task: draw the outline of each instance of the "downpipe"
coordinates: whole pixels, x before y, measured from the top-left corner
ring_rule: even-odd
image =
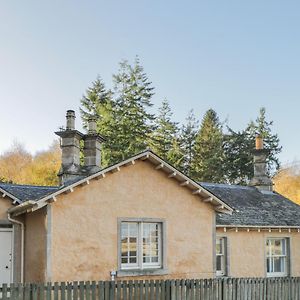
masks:
[[[21,226],[21,283],[25,282],[24,281],[24,223],[11,217],[9,212],[8,214],[8,220],[15,224],[17,224]]]

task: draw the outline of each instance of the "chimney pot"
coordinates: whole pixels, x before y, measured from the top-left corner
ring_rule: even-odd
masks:
[[[263,144],[263,140],[261,136],[259,135],[257,136],[256,137],[255,142],[256,150],[260,150],[264,148]]]
[[[90,117],[88,120],[88,134],[95,134],[97,133],[96,126],[97,128],[96,121],[96,117]]]
[[[66,116],[66,130],[75,130],[75,111],[71,110],[68,110]]]

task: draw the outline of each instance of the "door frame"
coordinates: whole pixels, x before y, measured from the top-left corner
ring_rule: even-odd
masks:
[[[2,231],[3,232],[9,232],[13,233],[11,235],[11,270],[10,279],[11,283],[13,283],[14,275],[14,234],[14,227],[1,227],[0,225],[0,235]]]

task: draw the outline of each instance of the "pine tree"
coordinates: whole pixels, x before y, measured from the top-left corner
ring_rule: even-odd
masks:
[[[264,141],[264,147],[270,151],[270,154],[267,159],[267,166],[269,174],[273,174],[277,170],[279,169],[280,165],[279,160],[277,156],[282,150],[282,146],[280,146],[280,141],[278,135],[272,132],[273,121],[266,121],[266,110],[263,106],[259,111],[259,115],[256,120],[255,124],[251,123],[251,128],[249,124],[249,126],[252,133],[252,140],[254,141],[256,134],[260,135]]]
[[[198,181],[216,182],[216,183],[224,181],[223,168],[222,166],[223,162],[223,150],[222,146],[223,140],[222,125],[220,122],[216,112],[212,109],[209,109],[205,114],[202,121],[201,125],[196,137],[194,148],[194,155],[191,166],[191,174],[192,178]]]
[[[87,128],[87,123],[88,119],[92,116],[97,118],[97,130],[100,134],[106,138],[106,142],[102,146],[102,168],[110,164],[111,164],[111,144],[116,138],[113,128],[116,127],[113,109],[115,105],[112,98],[112,92],[106,89],[105,85],[101,78],[98,76],[96,80],[92,84],[86,91],[81,100],[81,106],[80,110],[84,128]]]
[[[167,159],[169,153],[173,146],[174,140],[178,131],[177,124],[171,120],[173,114],[170,107],[169,103],[166,99],[162,102],[162,106],[159,109],[158,115],[155,121],[155,129],[151,135],[149,142],[150,148],[158,155],[164,159]]]
[[[249,182],[253,175],[253,170],[252,153],[254,142],[251,136],[250,131],[248,126],[245,130],[236,132],[232,129],[228,127],[228,134],[225,135],[224,142],[224,149],[225,157],[223,166],[224,168],[225,177],[227,182],[233,184],[240,184],[245,185]]]
[[[143,68],[140,63],[138,58],[136,58],[134,63],[132,66],[126,61],[121,62],[118,74],[113,76],[115,97],[116,97],[116,105],[114,109],[115,126],[113,128],[116,136],[111,147],[112,151],[111,156],[111,162],[118,162],[147,148],[147,142],[150,134],[154,128],[153,125],[154,116],[147,111],[153,105],[151,101],[153,94],[153,88],[145,73]]]
[[[260,108],[259,115],[255,121],[250,121],[246,128],[240,132],[236,132],[232,129],[228,128],[230,133],[226,136],[224,146],[225,157],[224,164],[224,168],[226,175],[226,180],[231,183],[236,184],[247,184],[253,176],[253,150],[255,146],[255,138],[258,134],[264,139],[264,147],[270,151],[270,154],[267,159],[267,166],[269,174],[271,175],[280,167],[277,155],[281,152],[282,148],[280,145],[279,139],[277,134],[272,133],[272,129],[273,121],[266,121],[266,112],[265,108]]]
[[[186,175],[190,176],[191,174],[191,167],[192,161],[194,157],[194,148],[195,140],[197,135],[199,124],[195,117],[193,110],[190,110],[186,119],[186,124],[183,125],[181,131],[180,137],[181,147],[183,155],[182,162],[182,170]]]
[[[184,153],[181,147],[179,138],[175,136],[172,141],[171,147],[167,154],[166,160],[173,166],[179,170],[182,171]]]

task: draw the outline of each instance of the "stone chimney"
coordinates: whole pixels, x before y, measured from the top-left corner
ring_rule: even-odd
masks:
[[[261,136],[257,136],[256,139],[255,144],[255,148],[253,152],[254,156],[254,176],[250,182],[250,186],[254,186],[260,190],[272,191],[273,189],[273,185],[272,181],[268,175],[267,172],[266,160],[270,152],[268,149],[264,149],[263,140]]]
[[[101,143],[105,140],[102,136],[97,133],[96,118],[94,117],[90,117],[88,121],[88,132],[84,137],[84,150],[83,148],[84,156],[84,172],[90,174],[94,173],[100,170],[101,168]]]
[[[72,110],[68,110],[66,116],[66,129],[55,132],[61,139],[62,160],[62,164],[58,175],[60,179],[60,184],[64,184],[66,181],[74,179],[81,174],[80,161],[80,141],[84,135],[75,129],[75,112]]]

